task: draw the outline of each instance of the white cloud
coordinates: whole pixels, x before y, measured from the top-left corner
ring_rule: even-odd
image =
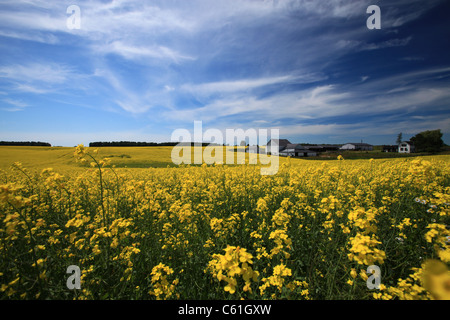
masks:
[[[164,88],[165,91],[170,92],[175,90],[175,88],[169,85],[165,85]]]
[[[255,91],[273,86],[281,86],[285,87],[290,85],[301,84],[305,84],[317,82],[326,79],[325,77],[317,74],[312,74],[296,72],[296,74],[289,74],[269,77],[251,78],[238,79],[227,81],[210,82],[197,84],[185,84],[180,86],[181,91],[188,92],[199,98],[208,100],[211,96],[220,95],[220,103],[217,105],[218,100],[213,100],[213,104],[217,109],[222,103],[228,115],[237,112],[241,109],[237,106],[240,102],[246,104],[246,110],[253,110],[257,109],[248,106],[249,100],[254,102],[250,104],[260,105],[256,101]],[[233,101],[232,104],[226,101]],[[239,101],[237,105],[234,101]]]
[[[278,126],[273,126],[265,127],[268,129],[280,129],[280,137],[299,136],[328,136],[341,143],[362,139],[366,140],[381,135],[391,135],[395,140],[395,136],[400,132],[406,135],[413,135],[426,130],[440,129],[444,132],[449,132],[450,124],[450,119],[437,116],[426,116],[419,119],[412,117],[396,117],[387,121],[383,120],[379,121],[372,121],[368,122],[362,121],[358,123],[342,124],[337,123],[321,124],[285,124]]]
[[[30,63],[26,64],[5,65],[0,66],[0,78],[4,78],[10,80],[18,81],[22,83],[43,82],[53,84],[63,83],[75,74],[70,67],[54,63]]]
[[[408,45],[412,39],[412,36],[400,39],[396,38],[390,39],[382,42],[374,43],[367,43],[363,41],[355,40],[346,40],[342,39],[337,42],[335,46],[337,50],[356,51],[366,51],[375,50],[394,47],[400,47]]]
[[[292,82],[296,80],[296,78],[290,75],[284,76],[262,78],[248,79],[243,79],[231,81],[225,81],[205,83],[192,85],[193,84],[186,84],[181,86],[181,89],[187,91],[199,94],[226,93],[249,90],[264,86]]]
[[[373,50],[386,48],[395,47],[399,47],[408,45],[408,43],[412,40],[412,36],[409,36],[409,37],[401,39],[395,38],[396,39],[391,39],[383,42],[377,43],[361,44],[360,46],[360,50]]]
[[[230,94],[211,98],[203,106],[196,108],[172,110],[163,114],[166,118],[171,120],[182,119],[188,122],[196,120],[211,121],[229,121],[252,122],[256,119],[273,123],[286,120],[299,121],[321,120],[337,117],[346,117],[364,119],[371,119],[372,116],[393,113],[426,112],[429,105],[442,106],[445,101],[450,101],[450,93],[446,84],[436,85],[427,82],[420,86],[410,85],[409,81],[416,84],[423,80],[431,80],[448,74],[449,68],[436,68],[423,70],[370,81],[362,81],[350,88],[346,89],[341,85],[321,85],[301,90],[286,92],[279,92],[269,96],[259,97],[250,91],[240,90],[233,85],[225,86]],[[223,87],[215,83],[214,85],[197,88],[210,92]],[[267,82],[262,81],[254,83],[262,84]],[[247,87],[253,87],[249,83]]]
[[[107,83],[112,88],[114,93],[109,97],[110,101],[118,106],[123,110],[135,115],[144,114],[156,106],[162,106],[169,107],[171,103],[170,100],[170,93],[174,88],[166,85],[166,87],[162,86],[148,87],[144,85],[140,88],[135,88],[127,82],[127,78],[121,77],[120,72],[103,65],[102,67],[95,70],[94,76]]]
[[[49,93],[53,91],[53,89],[49,88],[45,88],[41,85],[42,86],[38,85],[35,86],[27,84],[16,83],[11,86],[11,91],[21,92],[26,93],[40,94],[44,94]]]
[[[108,54],[113,53],[121,56],[127,59],[132,60],[137,60],[144,61],[149,58],[154,59],[169,60],[178,63],[184,60],[195,60],[195,58],[188,56],[183,55],[165,46],[158,45],[150,46],[137,46],[125,43],[121,41],[113,41],[112,43],[106,44],[96,45],[93,47],[96,53]]]
[[[9,106],[2,108],[2,110],[7,111],[13,112],[17,111],[21,111],[25,108],[29,106],[29,104],[24,102],[20,100],[15,100],[7,98],[8,99],[3,99],[2,101],[11,106]]]
[[[350,96],[345,92],[340,92],[333,86],[330,85],[326,86],[319,86],[306,90],[275,94],[264,98],[259,98],[251,94],[244,94],[229,95],[224,98],[215,99],[199,108],[173,111],[164,114],[169,118],[177,118],[186,119],[186,121],[192,121],[197,119],[209,121],[224,117],[240,115],[248,120],[257,117],[261,120],[274,121],[284,118],[299,119],[310,119],[341,114],[347,112],[350,106],[344,105],[340,101]]]
[[[0,30],[0,36],[18,39],[23,40],[27,40],[39,42],[49,44],[56,44],[60,42],[58,38],[53,34],[52,33],[34,32],[33,33],[27,32],[16,31],[8,30],[2,29],[4,30]]]
[[[72,87],[76,87],[78,82],[80,89],[82,85],[79,80],[86,80],[86,75],[80,74],[70,67],[66,65],[49,62],[50,63],[31,62],[24,64],[13,64],[0,66],[0,79],[4,80],[3,88],[11,92],[29,93],[36,94],[45,94],[59,91],[64,93],[68,93],[68,89]]]

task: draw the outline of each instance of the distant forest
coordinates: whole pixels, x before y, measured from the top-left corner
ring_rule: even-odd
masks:
[[[51,147],[51,144],[46,142],[34,141],[0,141],[0,145],[9,146],[42,146]]]
[[[160,143],[152,142],[144,142],[122,141],[114,141],[112,142],[93,142],[89,143],[89,147],[114,147],[118,146],[125,147],[138,147],[143,146],[141,147],[152,146],[170,146],[183,145],[187,146],[192,144],[189,142],[182,143],[176,142],[164,142]],[[214,145],[215,144],[206,143],[202,143],[202,146]]]

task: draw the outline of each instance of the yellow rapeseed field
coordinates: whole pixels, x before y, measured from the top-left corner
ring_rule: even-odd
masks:
[[[96,150],[79,146],[71,149],[47,150],[48,160],[28,158],[0,170],[0,299],[348,299],[450,299],[450,231],[450,156],[378,160],[348,160],[312,161],[284,158],[276,175],[261,175],[258,165],[212,165],[169,167],[170,152],[165,153],[157,168],[151,168],[142,148],[142,160],[126,150],[100,148]],[[68,266],[78,266],[81,272],[79,289],[68,289]],[[369,266],[379,267],[379,286],[368,288],[374,276],[366,272]],[[127,160],[136,160],[135,164],[125,168]],[[14,160],[14,156],[5,156],[2,161]],[[52,152],[60,156],[59,160],[51,156]]]

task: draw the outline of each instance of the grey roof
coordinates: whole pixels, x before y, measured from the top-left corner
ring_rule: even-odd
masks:
[[[357,146],[373,146],[371,144],[363,143],[345,143],[347,144],[351,144]]]
[[[285,149],[306,149],[300,144],[287,144]]]
[[[298,151],[300,150],[301,154],[302,153],[317,154],[315,153],[317,152],[309,150],[305,149],[295,149]],[[288,151],[288,148],[286,148],[284,149],[281,151],[280,150],[280,154],[283,153],[288,153],[293,151]]]
[[[291,142],[289,140],[285,139],[271,139],[267,144],[267,145],[271,144],[272,140],[274,142],[278,142],[278,146],[285,146],[289,144],[291,144]]]

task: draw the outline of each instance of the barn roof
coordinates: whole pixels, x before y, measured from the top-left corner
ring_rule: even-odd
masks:
[[[306,149],[300,144],[287,144],[285,149]]]
[[[373,146],[371,144],[363,143],[347,143],[345,144],[349,144],[357,146]]]
[[[266,144],[271,144],[273,142],[278,142],[278,146],[285,146],[289,144],[291,144],[291,142],[289,140],[285,139],[272,139]]]

